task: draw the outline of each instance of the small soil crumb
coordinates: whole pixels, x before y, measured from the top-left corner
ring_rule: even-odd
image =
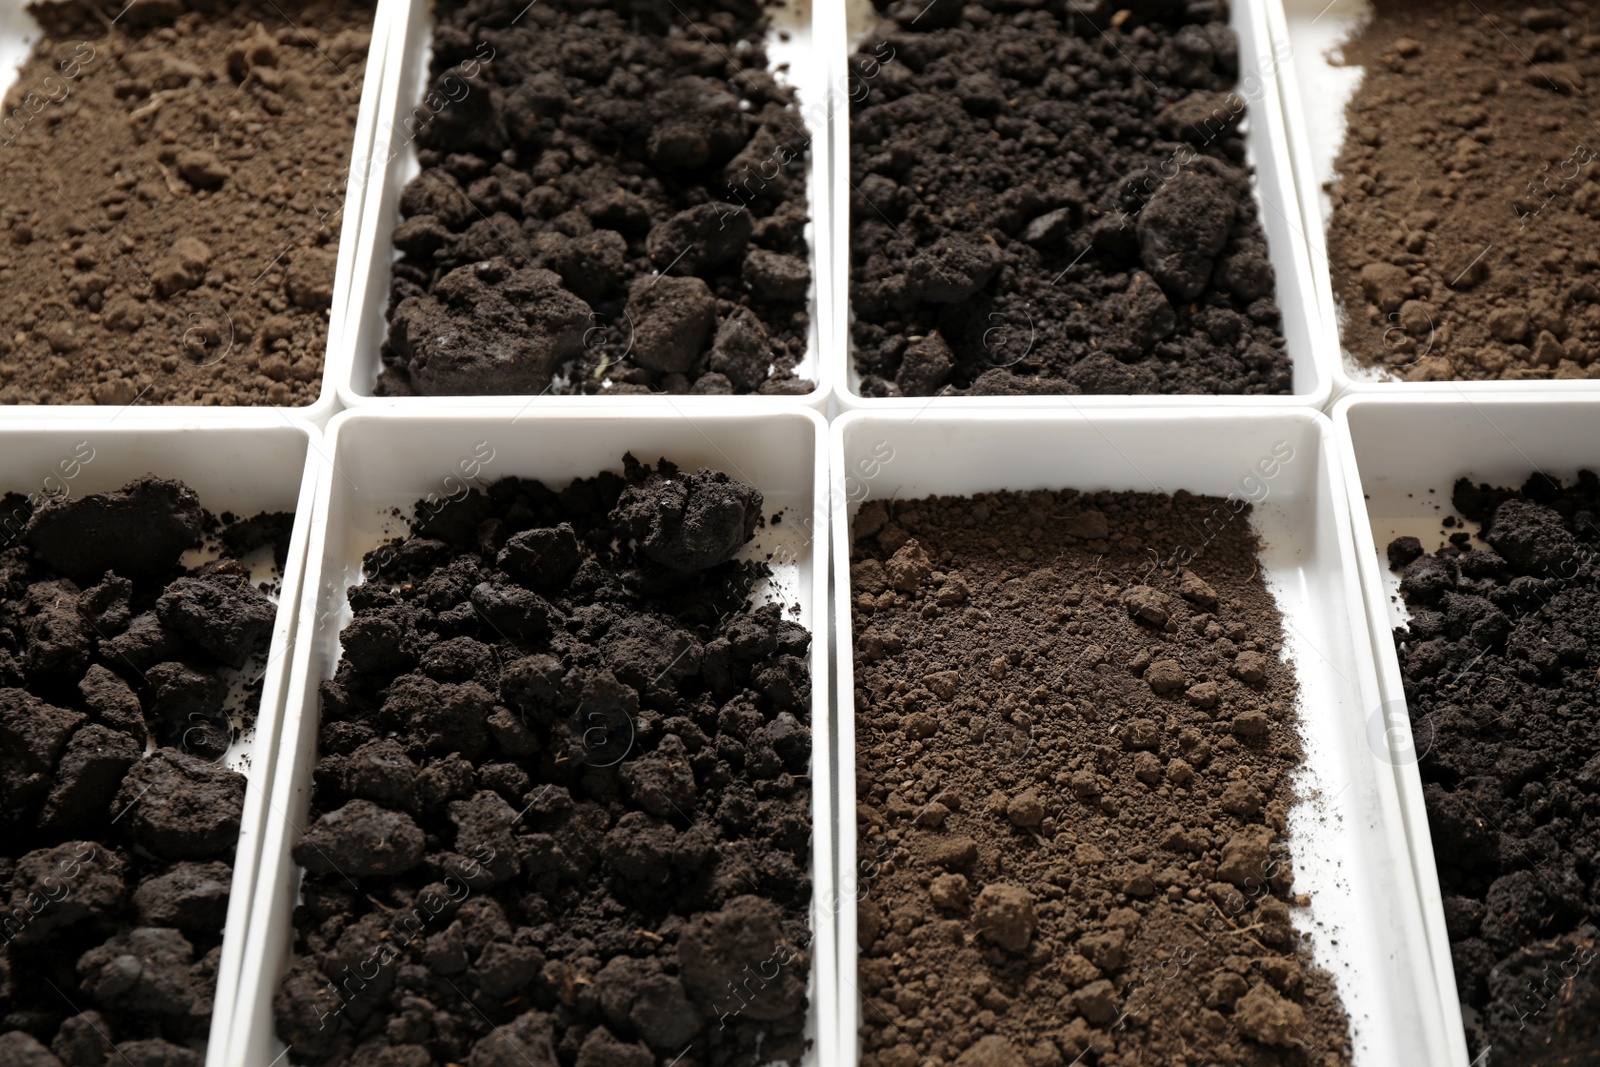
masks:
[[[378,395],[698,393],[807,393],[814,386],[794,373],[810,337],[806,177],[811,134],[784,72],[767,69],[768,16],[760,7],[719,0],[609,8],[569,0],[472,2],[440,2],[429,85],[413,140],[422,171],[400,195],[394,270]]]
[[[0,1063],[72,1067],[110,1062],[112,1043],[132,1064],[197,1065],[211,1022],[213,993],[247,780],[223,762],[229,747],[255,720],[259,681],[277,609],[232,557],[186,567],[186,553],[213,555],[232,542],[284,559],[292,516],[212,517],[188,485],[145,475],[112,492],[75,497],[7,493],[0,504],[0,797],[0,901],[7,913],[0,1005],[7,1031],[0,1034]]]
[[[1391,563],[1402,566],[1400,589],[1412,618],[1395,633],[1460,998],[1481,1020],[1481,1028],[1468,1028],[1469,1055],[1492,1046],[1492,1062],[1521,1065],[1585,1062],[1600,1045],[1600,985],[1594,969],[1600,889],[1594,877],[1600,845],[1591,829],[1600,810],[1600,673],[1600,478],[1585,470],[1568,486],[1534,473],[1519,490],[1457,481],[1451,502],[1476,535],[1425,554],[1390,549]]]
[[[1247,100],[1231,91],[1239,77],[1238,43],[1223,4],[969,5],[949,0],[877,0],[884,20],[850,59],[851,279],[854,355],[865,395],[1182,394],[1285,394],[1293,389],[1270,262],[1240,133]]]
[[[411,535],[368,556],[365,582],[348,593],[354,617],[339,635],[345,657],[323,689],[311,822],[292,854],[306,872],[295,920],[298,958],[273,999],[279,1035],[309,1064],[545,1065],[645,1067],[678,1059],[704,1067],[747,1067],[799,1059],[806,1046],[811,844],[810,633],[749,596],[768,568],[735,559],[763,516],[761,492],[718,471],[644,466],[626,456],[623,473],[580,479],[560,490],[512,477],[447,503],[419,502]],[[368,958],[373,978],[357,988],[345,979],[348,961]]]
[[[857,737],[858,856],[863,888],[858,927],[864,1067],[1189,1063],[1332,1065],[1350,1063],[1349,1025],[1330,976],[1314,966],[1291,922],[1292,851],[1285,832],[1301,750],[1293,669],[1281,659],[1282,618],[1260,575],[1248,510],[1235,513],[1215,497],[1064,491],[880,503],[856,532],[851,558]],[[1151,568],[1151,554],[1192,543],[1208,516],[1232,516],[1182,569]],[[917,581],[892,587],[881,579],[888,564],[912,547],[932,564]]]
[[[249,0],[226,5],[198,0],[135,0],[120,4],[35,3],[28,7],[44,28],[5,101],[0,146],[0,303],[0,404],[307,405],[320,394],[345,185],[373,15],[369,0]]]
[[[1343,348],[1355,361],[1406,381],[1600,379],[1600,292],[1591,280],[1600,260],[1600,170],[1586,87],[1600,84],[1600,42],[1581,13],[1496,0],[1464,9],[1436,0],[1377,0],[1373,17],[1342,50],[1342,60],[1365,71],[1347,110],[1348,130],[1332,182],[1328,248],[1333,285],[1342,309]]]

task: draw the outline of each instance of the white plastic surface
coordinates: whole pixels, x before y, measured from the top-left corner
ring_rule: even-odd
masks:
[[[1306,763],[1294,779],[1298,801],[1289,817],[1296,892],[1310,893],[1311,906],[1294,912],[1295,925],[1310,935],[1314,959],[1331,973],[1352,1021],[1355,1065],[1446,1064],[1438,989],[1429,970],[1422,921],[1392,772],[1367,740],[1367,721],[1380,700],[1355,561],[1342,468],[1327,418],[1303,409],[1237,409],[1190,414],[1180,424],[1162,411],[1103,409],[1072,416],[1057,412],[851,412],[833,423],[835,574],[839,894],[845,900],[865,889],[855,878],[853,670],[848,571],[850,514],[865,500],[1045,488],[1198,492],[1260,499],[1251,521],[1262,542],[1261,565],[1285,620],[1286,655],[1295,662]],[[844,909],[838,923],[841,1001],[839,1065],[850,1067],[858,1061],[855,910]],[[1263,484],[1255,465],[1281,441],[1294,450],[1274,478]]]
[[[1391,631],[1408,617],[1382,552],[1395,536],[1415,535],[1430,552],[1446,542],[1439,520],[1455,513],[1450,501],[1452,486],[1459,476],[1498,485],[1521,486],[1535,470],[1569,482],[1580,468],[1600,468],[1600,425],[1595,398],[1571,395],[1528,397],[1526,391],[1349,396],[1336,405],[1333,417],[1349,477],[1347,486],[1367,612],[1383,699],[1394,713],[1404,710],[1404,690]],[[1432,846],[1416,760],[1408,755],[1408,744],[1425,750],[1429,739],[1398,731],[1391,736],[1398,754],[1392,760],[1421,895],[1436,983],[1442,992],[1452,1065],[1467,1064],[1467,1054]]]
[[[309,529],[317,468],[305,461],[317,431],[305,422],[284,420],[266,412],[234,416],[229,425],[216,418],[184,418],[169,412],[131,411],[112,421],[101,419],[40,418],[14,413],[0,419],[0,489],[29,495],[65,490],[73,497],[114,490],[145,473],[182,480],[197,492],[202,505],[216,515],[228,510],[245,517],[263,511],[295,511],[295,521],[267,659],[264,665],[257,725],[225,757],[229,766],[246,775],[247,784],[216,987],[215,1008],[208,1046],[210,1061],[216,1063],[227,1040],[253,894],[261,831],[267,814],[267,793],[293,645],[291,637]],[[9,528],[0,539],[10,541]]]
[[[556,410],[658,401],[660,396],[467,396],[380,398],[372,394],[382,366],[380,348],[389,331],[386,313],[393,263],[399,258],[391,239],[400,220],[398,203],[405,184],[420,172],[414,140],[413,108],[418,107],[429,81],[433,16],[429,0],[393,0],[394,12],[389,36],[386,76],[377,115],[371,175],[372,194],[365,203],[350,311],[349,341],[336,385],[345,407],[384,407],[408,411],[425,411],[442,404],[489,410],[548,408]],[[786,71],[775,71],[780,82],[795,87],[799,111],[811,134],[807,187],[811,220],[805,229],[811,252],[812,285],[808,300],[811,320],[807,357],[796,367],[798,376],[815,382],[813,392],[795,396],[746,395],[740,398],[774,409],[800,403],[822,410],[829,396],[828,367],[819,354],[826,312],[819,297],[829,224],[829,203],[824,191],[828,152],[826,87],[829,73],[813,42],[813,24],[808,0],[791,0],[772,9],[767,48],[772,66],[789,65]],[[696,33],[685,19],[680,29],[687,35]]]
[[[237,412],[248,420],[250,413],[268,410],[321,426],[337,409],[336,385],[350,360],[344,352],[343,328],[347,319],[363,202],[386,43],[386,29],[392,18],[387,12],[401,0],[378,0],[346,174],[332,301],[328,314],[328,333],[320,395],[312,404],[297,406],[252,405],[204,408],[208,411]],[[42,31],[20,1],[0,4],[0,94],[7,92],[18,80],[19,68]],[[14,405],[10,409],[53,418],[118,418],[119,407],[91,405]],[[198,405],[162,405],[177,412],[200,410]],[[97,67],[89,67],[80,77],[94,77]],[[111,62],[103,54],[97,63]]]
[[[1290,403],[1320,408],[1328,399],[1337,352],[1331,332],[1323,328],[1288,143],[1280,90],[1281,56],[1274,56],[1262,7],[1264,0],[1239,0],[1231,5],[1231,24],[1239,37],[1239,82],[1235,89],[1249,104],[1243,124],[1247,163],[1254,168],[1252,183],[1276,278],[1276,300],[1282,310],[1286,349],[1293,363],[1292,394],[1279,396],[1119,395],[921,398],[917,397],[863,398],[849,331],[849,210],[851,193],[848,100],[842,100],[834,113],[831,185],[833,207],[831,333],[824,349],[840,405],[847,410],[919,410],[932,400],[940,409],[1057,407],[1090,408],[1136,404],[1165,408],[1280,407]],[[846,43],[853,48],[869,33],[875,17],[871,4],[860,0],[818,0],[826,13],[819,15],[820,32],[835,43],[835,85],[847,85],[841,75],[848,70]],[[870,91],[870,84],[856,81],[856,92]]]
[[[1340,46],[1372,18],[1369,0],[1256,0],[1263,6],[1273,39],[1287,58],[1279,84],[1288,121],[1289,145],[1311,259],[1319,318],[1333,331],[1332,402],[1348,394],[1399,391],[1408,396],[1442,392],[1476,394],[1600,393],[1600,380],[1526,381],[1401,382],[1388,370],[1362,366],[1345,352],[1337,332],[1341,317],[1331,284],[1332,267],[1327,255],[1326,234],[1332,205],[1323,185],[1331,181],[1346,129],[1345,107],[1360,85],[1364,70],[1359,67],[1334,65]]]
[[[300,875],[288,852],[301,835],[308,810],[319,718],[317,685],[332,675],[339,659],[339,632],[349,617],[346,590],[360,581],[363,554],[405,529],[393,508],[407,515],[430,492],[441,499],[515,473],[560,488],[575,477],[620,470],[625,451],[651,462],[663,455],[682,466],[719,468],[762,489],[767,525],[743,554],[773,563],[774,578],[758,597],[801,606],[792,618],[813,630],[813,940],[809,1064],[837,1041],[833,914],[820,904],[832,898],[829,694],[826,636],[828,564],[825,426],[819,413],[798,406],[737,415],[726,405],[659,403],[593,411],[543,412],[526,417],[442,407],[423,416],[373,410],[342,413],[328,427],[317,495],[319,521],[310,538],[302,602],[272,798],[272,816],[265,829],[257,905],[251,917],[236,1023],[226,1057],[213,1062],[233,1067],[279,1067],[296,1061],[276,1035],[270,1002],[291,959],[291,915]]]

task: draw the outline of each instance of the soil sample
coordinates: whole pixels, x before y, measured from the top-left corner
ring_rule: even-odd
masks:
[[[306,405],[320,394],[345,185],[372,19],[372,4],[363,0],[134,0],[124,3],[47,3],[29,7],[45,28],[5,102],[0,137],[0,317],[10,325],[0,340],[0,403],[44,404]]]
[[[627,456],[624,473],[577,480],[560,491],[512,477],[441,507],[420,503],[412,535],[367,557],[368,581],[352,589],[341,664],[324,688],[309,830],[292,853],[306,872],[295,918],[298,958],[274,1000],[278,1031],[300,1062],[339,1064],[474,1063],[645,1067],[657,1063],[751,1067],[801,1056],[810,964],[810,634],[771,605],[752,607],[749,594],[767,566],[733,559],[763,520],[760,492],[719,472],[643,466]]]
[[[1285,818],[1296,797],[1290,777],[1302,761],[1293,667],[1282,659],[1281,617],[1261,577],[1248,511],[1214,497],[1066,491],[864,504],[854,520],[851,574],[856,700],[860,964],[844,995],[860,992],[865,1067],[958,1065],[1348,1064],[1348,1023],[1333,984],[1291,925],[1293,871]],[[1187,568],[1153,563],[1152,552],[1176,545]]]
[[[1289,393],[1292,377],[1240,125],[1248,100],[1231,91],[1239,76],[1238,44],[1222,2],[963,6],[956,0],[893,0],[882,23],[851,59],[851,303],[855,357],[865,395]]]
[[[1569,486],[1535,473],[1519,490],[1457,481],[1452,500],[1463,521],[1444,519],[1448,543],[1428,554],[1417,537],[1401,537],[1387,547],[1411,620],[1395,632],[1460,998],[1482,1024],[1467,1031],[1470,1055],[1492,1047],[1489,1062],[1498,1065],[1592,1064],[1600,1054],[1600,981],[1596,978],[1597,920],[1600,910],[1600,686],[1600,478],[1585,471]]]
[[[92,1067],[119,1061],[180,1067],[197,1066],[208,1031],[247,779],[222,763],[229,745],[255,718],[261,671],[277,609],[238,559],[271,545],[279,567],[286,557],[291,516],[212,517],[186,485],[145,475],[113,493],[29,498],[10,492],[0,502],[4,538],[0,553],[0,900],[5,901],[3,974],[0,990],[0,1063]],[[229,554],[187,569],[179,557],[193,548]]]
[[[1600,78],[1600,36],[1582,8],[1557,5],[1536,7],[1496,0],[1459,6],[1434,0],[1378,0],[1373,20],[1342,48],[1342,61],[1365,69],[1362,83],[1347,108],[1348,134],[1336,164],[1327,239],[1330,271],[1341,310],[1344,349],[1359,362],[1407,381],[1600,378],[1600,291],[1589,277],[1600,264],[1600,172],[1586,85]]]
[[[702,393],[807,393],[814,385],[793,372],[806,353],[809,331],[806,172],[811,134],[790,89],[769,69],[764,45],[770,22],[761,7],[732,0],[654,0],[599,6],[577,0],[443,1],[434,33],[432,79],[411,131],[423,172],[401,194],[394,272],[378,395]]]

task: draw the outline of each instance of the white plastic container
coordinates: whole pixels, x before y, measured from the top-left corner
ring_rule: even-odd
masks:
[[[443,499],[513,474],[562,486],[576,477],[621,469],[621,456],[630,450],[644,462],[666,457],[683,466],[719,468],[762,489],[767,525],[744,551],[750,559],[774,559],[771,590],[802,609],[794,619],[812,630],[813,844],[813,933],[810,1036],[814,1044],[808,1063],[837,1043],[833,914],[824,904],[832,898],[831,782],[827,626],[827,472],[821,414],[795,405],[758,414],[735,414],[727,404],[672,407],[656,403],[519,417],[443,406],[422,416],[370,410],[343,413],[330,423],[320,467],[317,525],[312,532],[295,650],[261,869],[230,1045],[225,1056],[211,1061],[229,1067],[265,1067],[295,1062],[276,1035],[271,1002],[292,954],[292,914],[300,873],[288,855],[306,823],[319,724],[318,684],[332,675],[340,657],[339,632],[349,617],[346,590],[360,581],[363,554],[407,528],[392,508],[409,517],[416,503],[431,493]],[[781,525],[769,522],[781,510]]]
[[[1363,74],[1361,67],[1335,66],[1329,57],[1370,19],[1373,11],[1367,0],[1258,0],[1265,10],[1272,39],[1285,59],[1279,84],[1288,121],[1289,145],[1310,254],[1319,316],[1328,326],[1334,348],[1332,401],[1347,394],[1398,391],[1409,397],[1427,393],[1464,391],[1466,395],[1497,392],[1503,394],[1600,393],[1600,379],[1581,380],[1401,382],[1388,371],[1362,366],[1344,351],[1339,334],[1341,315],[1333,292],[1326,240],[1332,205],[1323,186],[1334,178],[1334,167],[1346,133],[1345,107],[1358,88]]]
[[[1276,277],[1276,296],[1293,373],[1291,394],[1278,396],[1200,395],[1081,395],[1050,397],[863,397],[850,334],[850,128],[848,99],[835,108],[831,170],[834,233],[831,264],[832,332],[824,352],[842,409],[919,410],[930,404],[959,410],[977,407],[1012,409],[1046,406],[1079,409],[1138,404],[1164,408],[1279,407],[1294,403],[1320,409],[1328,398],[1337,355],[1334,336],[1323,326],[1307,249],[1280,92],[1281,56],[1274,56],[1261,0],[1241,0],[1231,5],[1230,23],[1238,35],[1240,77],[1235,90],[1249,103],[1243,130],[1258,210]],[[848,85],[843,76],[848,70],[846,43],[853,49],[870,32],[876,18],[871,4],[856,0],[817,0],[828,14],[818,16],[824,32],[830,34],[837,67],[832,84]]]
[[[216,515],[228,510],[245,517],[263,511],[294,511],[295,521],[278,597],[279,606],[263,676],[256,728],[228,751],[227,764],[247,776],[247,786],[236,853],[208,1047],[208,1061],[220,1064],[232,1017],[227,1006],[234,1002],[254,889],[262,826],[267,820],[267,788],[272,775],[283,693],[293,649],[292,636],[318,469],[306,459],[319,434],[311,425],[260,412],[230,418],[178,417],[176,412],[132,411],[115,420],[11,415],[0,421],[0,489],[29,495],[65,491],[73,497],[114,490],[147,473],[183,481],[197,492],[202,505]]]
[[[574,404],[594,406],[659,401],[660,396],[466,396],[379,398],[372,394],[382,366],[380,348],[388,333],[387,308],[393,264],[398,257],[391,238],[399,220],[399,199],[405,185],[420,172],[411,119],[429,84],[434,17],[429,0],[393,0],[394,14],[390,28],[384,86],[377,112],[370,195],[365,201],[346,346],[336,371],[338,395],[346,408],[378,406],[425,412],[442,404],[491,410],[549,407],[569,411]],[[771,63],[789,65],[778,77],[796,89],[799,111],[811,134],[807,188],[811,220],[805,232],[811,250],[812,286],[808,301],[811,320],[807,357],[797,366],[797,376],[814,381],[811,393],[791,396],[746,395],[741,398],[774,410],[800,403],[822,410],[829,394],[828,368],[818,351],[826,330],[822,282],[830,215],[824,175],[828,173],[827,71],[814,44],[813,23],[803,3],[799,12],[787,5],[771,9],[772,29],[766,45]]]
[[[1528,397],[1525,392],[1438,393],[1346,397],[1333,412],[1339,447],[1349,474],[1347,486],[1364,597],[1387,722],[1377,730],[1391,741],[1391,758],[1422,900],[1436,982],[1443,993],[1453,1064],[1466,1064],[1467,1054],[1434,857],[1417,764],[1417,751],[1426,751],[1431,739],[1410,736],[1400,667],[1390,632],[1410,616],[1398,595],[1398,575],[1389,572],[1383,550],[1395,536],[1417,535],[1429,551],[1441,545],[1440,518],[1455,513],[1449,499],[1456,478],[1517,487],[1536,471],[1570,482],[1579,469],[1600,467],[1600,422],[1594,397],[1572,395]]]
[[[332,300],[328,313],[328,332],[320,397],[311,404],[297,406],[243,405],[206,408],[196,405],[163,405],[174,412],[202,411],[238,413],[247,420],[251,413],[267,409],[321,426],[338,407],[336,392],[339,369],[348,365],[343,334],[348,316],[364,197],[387,44],[387,28],[393,20],[392,9],[404,0],[378,0],[342,196],[338,206],[342,211]],[[22,3],[6,4],[0,12],[0,95],[9,91],[19,75],[17,66],[25,61],[41,30]],[[5,409],[50,417],[107,419],[119,417],[122,407],[89,405],[15,405]]]
[[[1160,410],[1102,409],[1076,416],[1055,412],[850,412],[833,424],[833,485],[848,504],[835,509],[835,625],[837,637],[839,895],[843,900],[871,887],[857,884],[852,639],[849,577],[851,512],[864,500],[1048,488],[1194,492],[1259,499],[1251,521],[1262,542],[1261,566],[1285,620],[1285,654],[1296,663],[1305,764],[1294,780],[1299,801],[1289,817],[1297,891],[1311,894],[1310,909],[1295,909],[1295,926],[1309,935],[1314,959],[1331,973],[1352,1022],[1355,1065],[1450,1064],[1437,985],[1430,969],[1420,910],[1393,778],[1388,763],[1367,742],[1367,719],[1380,700],[1355,560],[1342,467],[1327,417],[1301,408],[1255,409],[1190,413],[1179,423]],[[849,1067],[858,1061],[857,916],[844,909],[839,922],[841,1013],[838,1064]],[[1273,479],[1262,479],[1256,464],[1282,443],[1293,450]]]

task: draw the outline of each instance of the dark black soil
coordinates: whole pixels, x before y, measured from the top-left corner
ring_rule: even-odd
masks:
[[[262,515],[240,523],[210,516],[187,485],[145,476],[112,493],[79,497],[6,495],[0,505],[6,537],[0,549],[0,882],[5,947],[0,969],[0,1063],[44,1067],[104,1067],[115,1045],[129,1063],[182,1067],[201,1063],[191,1048],[207,1036],[246,779],[219,762],[241,727],[253,722],[259,691],[252,685],[231,701],[233,671],[266,652],[276,608],[231,557],[186,570],[179,560],[186,549],[235,545],[245,552],[272,541],[280,559],[287,553],[288,516]]]
[[[453,0],[439,4],[430,90],[408,123],[423,170],[402,193],[389,319],[379,395],[595,393],[806,393],[814,386],[792,373],[808,347],[809,250],[804,236],[809,132],[793,96],[769,71],[763,44],[769,23],[762,6],[735,0],[643,0],[616,8],[566,0]]]
[[[1470,1053],[1492,1045],[1492,1064],[1592,1064],[1600,1054],[1600,984],[1596,978],[1596,916],[1600,914],[1600,567],[1600,478],[1587,471],[1566,487],[1538,473],[1517,490],[1457,481],[1452,501],[1465,523],[1445,519],[1445,547],[1426,555],[1416,538],[1402,538],[1389,546],[1390,563],[1402,569],[1401,591],[1414,617],[1395,633],[1424,788],[1460,997],[1483,1016],[1482,1032],[1469,1030]]]
[[[339,1064],[612,1067],[751,1065],[800,1057],[810,959],[810,634],[771,606],[748,604],[765,566],[732,560],[762,520],[760,492],[719,472],[644,467],[627,456],[624,474],[577,480],[561,491],[511,477],[438,508],[420,504],[412,535],[367,557],[368,581],[350,591],[354,619],[342,630],[343,661],[324,686],[311,824],[292,854],[306,870],[303,902],[295,914],[299,958],[274,999],[279,1034],[304,1062]]]
[[[1292,390],[1274,283],[1238,126],[1253,99],[1231,91],[1239,81],[1238,41],[1218,0],[961,5],[957,0],[879,0],[886,20],[851,59],[851,299],[856,360],[866,395],[1054,394],[1282,394]],[[1260,79],[1252,72],[1240,92],[1260,94]]]

